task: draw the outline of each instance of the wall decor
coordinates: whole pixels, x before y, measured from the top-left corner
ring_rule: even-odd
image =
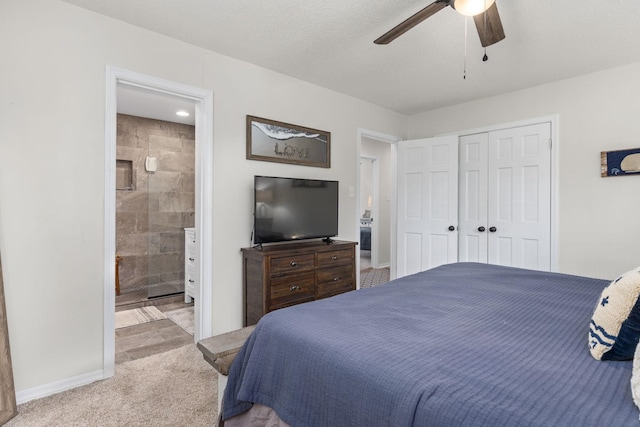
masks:
[[[601,152],[601,176],[604,177],[629,175],[636,174],[640,174],[640,148]]]
[[[323,131],[291,124],[247,115],[246,120],[246,159],[330,168],[330,132]]]

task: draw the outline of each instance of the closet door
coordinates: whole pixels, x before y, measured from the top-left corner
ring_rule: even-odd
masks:
[[[459,141],[459,262],[473,262],[488,263],[488,258],[487,203],[488,197],[487,193],[488,167],[488,133],[462,136]]]
[[[433,268],[439,265],[457,261],[457,254],[458,180],[458,137],[452,136],[398,142],[397,173],[398,180],[397,227],[397,278]]]
[[[551,206],[550,202],[551,166],[550,123],[507,129],[488,133],[488,222],[486,227],[488,232],[488,263],[496,264],[549,271],[551,267],[550,250]]]

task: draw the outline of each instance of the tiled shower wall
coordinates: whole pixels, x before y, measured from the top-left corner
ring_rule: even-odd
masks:
[[[195,127],[191,126],[126,115],[118,114],[117,120],[116,213],[116,254],[121,257],[119,272],[121,294],[151,288],[152,293],[170,293],[184,291],[184,227],[194,227],[195,217]],[[157,157],[157,171],[147,173],[144,162],[147,156]]]

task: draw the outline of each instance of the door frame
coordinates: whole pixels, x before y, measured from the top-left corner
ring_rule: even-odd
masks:
[[[116,235],[115,220],[115,177],[117,122],[117,85],[126,85],[187,99],[195,103],[195,197],[196,237],[198,254],[201,261],[198,266],[200,287],[196,291],[196,298],[194,304],[194,342],[212,335],[212,314],[211,307],[213,275],[212,265],[213,253],[212,231],[213,227],[213,92],[107,65],[106,70],[105,145],[104,266],[104,343],[103,374],[105,378],[113,376],[115,369],[115,274],[114,261],[116,253],[115,242]]]
[[[449,132],[435,135],[440,136],[455,135],[459,137],[479,133],[485,133],[512,128],[546,123],[550,123],[551,129],[551,165],[550,204],[551,202],[550,246],[551,244],[550,253],[551,255],[550,272],[559,272],[558,251],[559,197],[559,149],[560,145],[559,128],[559,114],[550,115],[516,121],[453,132]]]
[[[362,155],[361,151],[362,139],[366,138],[390,144],[391,153],[390,156],[391,172],[390,217],[390,222],[391,226],[390,235],[390,279],[396,278],[396,251],[395,251],[397,235],[396,234],[396,214],[397,196],[396,192],[397,172],[397,143],[403,139],[399,136],[386,134],[362,128],[357,128],[357,135],[356,169],[357,173],[355,197],[356,197],[355,226],[357,240],[359,241],[360,220],[361,208],[360,204],[361,190],[360,180],[361,174],[360,160]],[[358,288],[360,281],[360,256],[356,257],[356,271]]]

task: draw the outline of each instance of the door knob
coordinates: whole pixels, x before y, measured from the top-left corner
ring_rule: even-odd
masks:
[[[492,232],[492,233],[497,231],[497,228],[493,226],[489,228],[489,231]]]
[[[451,231],[455,231],[455,227],[452,225],[448,227],[448,230]]]
[[[484,226],[479,226],[477,230],[480,232],[484,232],[486,230]]]

